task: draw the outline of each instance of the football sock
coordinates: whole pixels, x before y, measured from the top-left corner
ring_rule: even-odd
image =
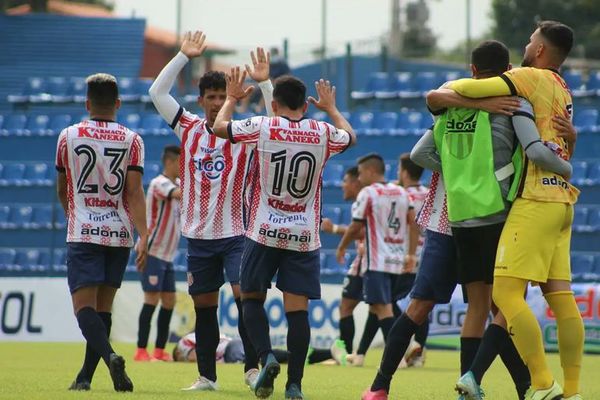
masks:
[[[254,368],[258,368],[258,357],[250,340],[248,336],[244,321],[243,314],[243,310],[242,303],[240,298],[236,298],[235,300],[238,312],[238,332],[242,341],[243,346],[245,354],[244,361],[244,372]]]
[[[477,383],[480,384],[485,373],[489,368],[500,351],[500,345],[504,344],[503,335],[507,335],[506,331],[501,326],[494,324],[490,324],[486,330],[480,344],[474,359],[469,370],[472,372]]]
[[[88,344],[105,362],[108,366],[110,359],[110,355],[114,352],[110,344],[105,326],[102,320],[96,311],[90,307],[83,307],[77,314],[77,319],[80,329]]]
[[[422,348],[425,348],[426,342],[428,336],[429,330],[429,319],[427,318],[423,324],[418,327],[415,333],[415,341],[420,344]]]
[[[558,343],[562,369],[563,369],[564,379],[563,396],[566,398],[579,393],[579,385],[585,333],[582,318],[572,292],[570,291],[563,291],[546,294],[545,297],[556,318],[558,330]]]
[[[372,313],[369,313],[368,316],[357,352],[357,354],[361,355],[365,355],[369,348],[379,328],[379,322],[376,314]]]
[[[468,372],[474,360],[482,340],[481,338],[467,337],[461,337],[460,340],[461,345],[460,352],[461,376]]]
[[[86,344],[86,348],[84,360],[84,363],[77,377],[77,382],[85,381],[89,381],[91,383],[97,366],[100,360],[100,357],[97,352],[90,347],[89,344]],[[108,336],[110,339],[110,333],[112,324],[111,313],[109,312],[96,312],[101,319],[105,327]]]
[[[493,299],[495,303],[506,318],[511,336],[516,348],[530,371],[532,389],[545,389],[550,387],[554,380],[552,374],[547,365],[540,326],[534,314],[523,297],[527,283],[527,281],[517,278],[497,277],[494,283]]]
[[[217,379],[216,372],[216,350],[220,340],[217,313],[217,305],[210,307],[195,307],[196,319],[195,329],[197,365],[199,374],[215,383]]]
[[[287,347],[289,352],[288,375],[288,379],[286,385],[286,390],[293,383],[297,384],[301,390],[301,383],[310,340],[310,329],[307,310],[287,312],[286,316],[288,324],[287,343]]]
[[[332,359],[333,357],[331,351],[328,349],[314,349],[308,357],[308,363],[311,364],[317,363]]]
[[[387,392],[389,392],[390,383],[393,375],[397,369],[410,343],[411,338],[419,326],[411,320],[406,314],[402,314],[393,324],[389,332],[388,339],[385,344],[384,354],[376,377],[371,387],[372,392],[383,389]]]
[[[339,319],[340,339],[344,341],[347,353],[350,354],[352,353],[354,336],[355,334],[355,327],[353,315],[352,315]]]
[[[271,343],[269,335],[269,324],[267,315],[264,306],[264,301],[256,299],[247,299],[242,300],[244,324],[252,345],[263,367],[265,365],[268,354],[271,353]]]
[[[156,348],[164,350],[169,334],[169,330],[170,322],[172,317],[173,309],[168,309],[161,307],[159,311],[157,323],[157,335],[155,345]]]
[[[503,342],[499,343],[499,354],[514,383],[520,400],[523,400],[527,391],[531,385],[529,370],[520,356],[515,346],[508,333],[504,328],[501,338]]]
[[[387,340],[388,334],[396,318],[390,317],[379,320],[379,325],[382,331],[383,337],[384,337],[384,341]]]
[[[145,303],[140,311],[138,327],[138,335],[137,348],[146,348],[147,346],[150,329],[151,321],[154,312],[156,307],[157,306]]]

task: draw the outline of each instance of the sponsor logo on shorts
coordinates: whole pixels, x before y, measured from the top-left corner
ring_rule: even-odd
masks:
[[[159,281],[158,276],[154,275],[152,275],[148,277],[148,281],[150,285],[154,286],[158,285]]]
[[[114,201],[110,199],[103,199],[92,197],[88,197],[84,198],[84,203],[86,207],[90,207],[111,208],[118,208],[119,204],[119,202],[118,201]]]
[[[126,229],[118,231],[103,227],[104,228],[96,227],[97,228],[82,227],[81,234],[84,235],[97,236],[107,238],[115,238],[128,239],[130,236]]]
[[[309,243],[311,240],[311,233],[298,235],[286,232],[284,230],[274,229],[267,229],[262,226],[259,230],[259,235],[268,237],[269,238],[274,238],[282,240],[293,241],[303,243]]]
[[[276,224],[283,225],[293,224],[298,226],[304,226],[308,224],[308,219],[303,215],[299,214],[295,215],[285,216],[269,213],[269,222]]]
[[[569,187],[568,183],[561,178],[560,178],[556,176],[551,177],[553,178],[548,178],[546,177],[542,178],[542,185],[549,186],[557,186],[561,187],[566,190],[570,188]]]
[[[288,204],[280,200],[274,199],[273,200],[272,198],[268,200],[268,205],[273,208],[276,209],[283,211],[290,212],[295,212],[299,213],[306,212],[306,205],[298,204]]]

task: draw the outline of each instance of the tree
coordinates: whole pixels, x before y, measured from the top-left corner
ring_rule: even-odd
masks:
[[[523,50],[538,21],[545,20],[557,20],[570,26],[575,32],[575,46],[583,47],[583,55],[589,58],[600,59],[600,0],[493,0],[492,11],[495,22],[494,30],[494,37],[502,41],[510,48]]]

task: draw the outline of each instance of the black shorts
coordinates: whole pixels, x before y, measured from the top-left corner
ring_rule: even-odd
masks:
[[[347,275],[344,279],[343,286],[342,297],[347,299],[359,301],[363,301],[363,280],[362,276],[356,275]]]
[[[392,304],[393,300],[393,289],[397,280],[400,275],[384,272],[367,270],[364,275],[363,285],[364,301],[368,304]]]
[[[493,284],[494,270],[496,253],[500,237],[503,229],[504,223],[497,224],[478,227],[462,228],[452,228],[453,239],[457,250],[459,283],[464,284],[475,282],[483,282],[487,284]]]
[[[405,273],[398,276],[395,281],[392,290],[392,297],[394,302],[402,299],[408,296],[411,292],[415,283],[416,273]]]

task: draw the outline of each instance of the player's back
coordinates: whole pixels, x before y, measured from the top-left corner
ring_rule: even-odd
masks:
[[[65,170],[67,181],[68,211],[68,242],[86,242],[118,247],[131,247],[133,243],[133,223],[129,215],[126,198],[123,194],[125,186],[127,171],[133,169],[142,172],[144,152],[142,139],[134,132],[116,122],[87,120],[64,129],[61,133],[58,141],[57,168]]]

